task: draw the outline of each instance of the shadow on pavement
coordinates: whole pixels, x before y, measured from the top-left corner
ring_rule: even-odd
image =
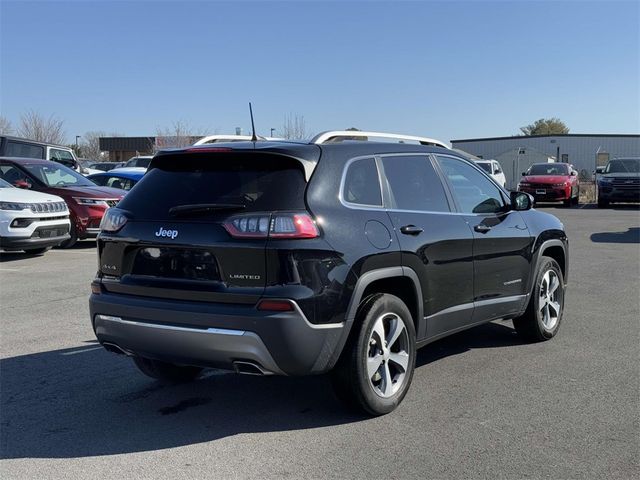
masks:
[[[130,359],[109,353],[91,340],[79,347],[8,358],[0,360],[0,458],[68,458],[150,451],[201,443],[244,433],[283,431],[324,427],[369,420],[366,416],[349,412],[334,398],[327,376],[289,378],[285,377],[251,377],[216,371],[195,382],[179,385],[165,385],[147,378],[137,371]],[[418,353],[417,366],[423,366],[442,358],[478,348],[507,346],[520,344],[512,329],[492,322],[427,346]]]
[[[591,241],[595,243],[623,243],[627,244],[640,243],[640,228],[636,227],[633,227],[624,232],[607,232],[595,233],[590,236]]]

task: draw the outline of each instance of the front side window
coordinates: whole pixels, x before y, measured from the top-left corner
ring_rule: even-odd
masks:
[[[391,209],[432,212],[446,212],[450,211],[444,188],[428,157],[416,155],[414,156],[389,156],[382,159],[385,176],[388,182],[390,194]]]
[[[496,213],[503,210],[504,204],[499,188],[491,181],[471,165],[464,161],[456,158],[438,155],[437,157],[441,167],[447,178],[463,213],[485,214]]]
[[[373,158],[362,159],[356,160],[349,164],[346,174],[343,189],[343,200],[349,203],[367,206],[382,206],[382,201],[381,192],[376,164]]]
[[[50,156],[50,160],[59,161],[65,161],[75,163],[75,160],[71,152],[64,150],[51,148],[49,152]]]

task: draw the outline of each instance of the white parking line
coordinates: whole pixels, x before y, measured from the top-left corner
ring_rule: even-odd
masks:
[[[0,268],[0,271],[15,272],[22,270],[20,269],[16,269],[4,268]]]
[[[70,352],[61,353],[61,355],[67,356],[91,351],[101,349],[104,347],[100,346],[99,347],[95,347],[81,350],[78,350]]]

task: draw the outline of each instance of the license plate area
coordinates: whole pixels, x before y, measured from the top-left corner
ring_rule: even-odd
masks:
[[[217,261],[213,253],[207,250],[199,249],[191,249],[168,247],[145,247],[138,250],[135,255],[130,273],[136,275],[170,279],[198,281],[220,281],[220,272]]]

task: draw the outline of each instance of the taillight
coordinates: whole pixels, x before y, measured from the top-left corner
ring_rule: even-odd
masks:
[[[266,213],[262,214],[244,215],[235,216],[226,221],[223,225],[226,230],[232,237],[239,238],[291,238],[295,239],[314,238],[319,237],[319,232],[315,222],[309,214],[305,213]]]
[[[127,218],[122,211],[116,208],[109,208],[105,213],[102,218],[100,224],[100,231],[114,233],[120,230],[124,226],[128,219]]]

